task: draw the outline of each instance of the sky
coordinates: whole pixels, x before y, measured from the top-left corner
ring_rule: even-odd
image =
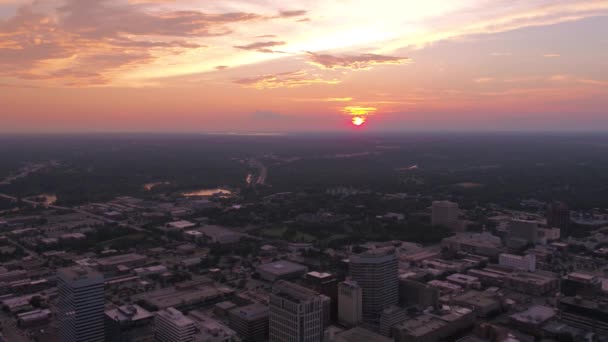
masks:
[[[0,0],[0,132],[70,132],[125,131],[199,132],[380,131],[608,131],[608,0],[284,0]]]

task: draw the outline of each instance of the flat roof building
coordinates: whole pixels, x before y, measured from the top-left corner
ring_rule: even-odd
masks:
[[[256,303],[230,310],[229,315],[230,327],[236,331],[241,337],[248,341],[257,342],[263,342],[268,338],[269,320],[269,314],[270,310],[268,306]]]
[[[256,267],[256,270],[260,275],[262,279],[272,282],[279,280],[287,280],[301,277],[303,275],[308,271],[307,267],[296,263],[284,260],[279,260],[281,261],[272,262],[260,265]]]

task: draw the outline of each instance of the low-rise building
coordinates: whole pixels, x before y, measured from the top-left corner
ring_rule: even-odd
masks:
[[[499,265],[516,269],[532,272],[536,271],[536,258],[535,254],[528,254],[523,256],[503,253],[499,255]]]
[[[296,263],[284,260],[279,260],[281,261],[272,262],[260,265],[256,267],[256,271],[258,272],[262,279],[272,282],[279,280],[286,280],[298,278],[303,275],[308,271],[307,267]]]

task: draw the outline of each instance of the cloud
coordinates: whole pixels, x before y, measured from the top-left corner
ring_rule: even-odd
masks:
[[[543,57],[548,58],[554,58],[562,56],[560,54],[552,53],[550,54],[544,54]]]
[[[289,11],[282,11],[279,13],[279,17],[284,18],[288,18],[302,16],[307,14],[308,12],[304,10],[293,10]]]
[[[216,66],[215,69],[218,70],[224,70],[228,68],[229,68],[229,66],[221,65],[220,66]]]
[[[234,83],[247,87],[259,89],[269,89],[285,87],[291,88],[316,84],[337,84],[341,81],[334,79],[324,79],[315,75],[310,75],[303,71],[296,71],[290,72],[257,76],[248,78],[241,78],[234,81]]]
[[[77,86],[107,84],[124,72],[152,63],[161,57],[168,57],[207,47],[197,41],[202,37],[213,37],[232,34],[232,24],[256,21],[263,21],[285,16],[296,16],[295,11],[281,12],[277,17],[247,12],[209,13],[194,10],[150,11],[148,6],[141,4],[160,1],[136,1],[124,2],[105,0],[67,0],[63,2],[35,2],[20,7],[13,17],[0,21],[0,76],[7,76],[30,80],[48,80],[58,84]],[[268,53],[263,46],[258,46],[257,50]]]
[[[346,114],[348,115],[355,116],[365,116],[374,114],[377,110],[378,109],[374,107],[354,106],[346,106],[348,107],[344,107],[341,111]]]
[[[267,41],[263,42],[257,42],[245,45],[235,46],[234,47],[238,49],[254,51],[265,53],[282,53],[279,51],[277,51],[270,49],[272,47],[285,45],[286,43],[282,41]]]
[[[311,64],[324,69],[334,69],[338,68],[355,69],[368,69],[375,65],[388,64],[397,65],[406,63],[410,61],[410,59],[406,57],[398,57],[375,54],[346,55],[338,56],[327,54],[319,54],[311,52],[308,52],[309,63]]]

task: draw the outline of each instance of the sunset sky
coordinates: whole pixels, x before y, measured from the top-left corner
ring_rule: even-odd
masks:
[[[298,0],[0,0],[0,132],[125,131],[267,131],[349,131],[353,115],[365,130],[473,130],[608,130],[608,1],[564,0]]]

